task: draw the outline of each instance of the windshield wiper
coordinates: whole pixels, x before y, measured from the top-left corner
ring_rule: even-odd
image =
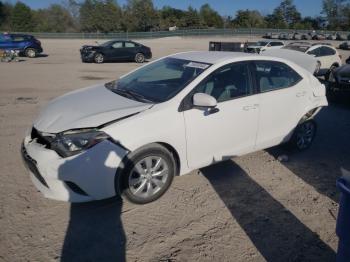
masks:
[[[142,95],[138,93],[131,90],[124,89],[118,88],[117,87],[114,91],[119,94],[128,98],[130,98],[134,100],[140,101],[141,102],[152,103],[154,102],[146,98]]]

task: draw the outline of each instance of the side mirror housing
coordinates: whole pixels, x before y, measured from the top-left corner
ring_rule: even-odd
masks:
[[[195,93],[193,97],[193,105],[197,107],[211,108],[215,108],[217,105],[217,101],[214,97],[204,93]]]

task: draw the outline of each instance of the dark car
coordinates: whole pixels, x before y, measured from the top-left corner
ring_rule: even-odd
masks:
[[[138,63],[143,63],[147,59],[152,58],[152,53],[150,48],[141,44],[132,41],[126,40],[112,40],[99,45],[94,46],[90,45],[84,45],[80,50],[82,62],[89,62],[102,63],[108,61],[134,61]]]
[[[330,90],[333,91],[337,90],[350,91],[350,57],[346,60],[346,64],[331,71],[328,79],[330,86]]]
[[[339,45],[339,49],[348,50],[350,50],[350,41],[345,41],[347,42],[344,42]]]
[[[31,58],[36,57],[38,54],[43,52],[43,50],[41,46],[41,42],[31,35],[21,34],[0,34],[0,49],[5,50],[18,50],[20,55],[24,55]]]

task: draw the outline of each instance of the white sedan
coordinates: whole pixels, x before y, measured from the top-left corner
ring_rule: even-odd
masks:
[[[116,81],[75,91],[53,100],[40,114],[25,138],[22,147],[22,154],[32,180],[36,187],[48,198],[74,202],[81,202],[108,198],[120,194],[135,203],[143,204],[156,200],[169,188],[174,176],[186,174],[193,170],[227,159],[288,142],[297,149],[302,150],[310,146],[315,136],[316,126],[313,116],[323,107],[327,105],[324,86],[309,72],[296,64],[280,58],[252,54],[223,52],[187,52],[173,55],[157,60],[125,75]]]

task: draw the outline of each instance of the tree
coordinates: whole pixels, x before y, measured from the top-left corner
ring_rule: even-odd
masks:
[[[269,26],[269,27],[278,28],[294,28],[295,24],[300,23],[301,21],[301,15],[298,11],[296,7],[293,3],[293,0],[283,0],[278,7],[275,8],[272,14],[267,16],[266,19]]]
[[[40,9],[35,13],[35,17],[36,23],[35,31],[46,32],[70,32],[75,31],[75,25],[72,17],[68,10],[61,6],[62,5],[54,4],[49,7],[50,8],[44,9]]]
[[[21,2],[17,2],[14,7],[12,12],[11,19],[11,28],[13,31],[22,32],[32,32],[34,29],[34,22],[32,12],[30,8],[30,7]]]
[[[257,10],[253,10],[251,11],[247,9],[248,10],[238,10],[236,14],[236,18],[233,21],[234,25],[239,27],[250,28],[257,28],[266,26],[266,23],[264,17]]]
[[[111,32],[120,31],[121,29],[122,11],[118,4],[113,0],[85,0],[82,4],[80,10],[80,22],[81,30],[85,32]]]
[[[212,9],[209,4],[205,4],[201,6],[199,14],[202,24],[208,27],[222,28],[223,26],[223,21],[222,17],[218,14],[218,12]]]
[[[128,31],[149,31],[157,27],[159,23],[159,19],[158,14],[154,8],[152,0],[128,0],[125,8],[124,15],[124,29]]]
[[[339,30],[348,30],[350,16],[350,6],[349,1],[345,0],[323,0],[322,13],[327,16],[329,30],[330,29]]]
[[[189,6],[187,12],[185,13],[184,22],[184,26],[187,28],[196,28],[200,27],[200,17],[198,11],[191,6]]]

